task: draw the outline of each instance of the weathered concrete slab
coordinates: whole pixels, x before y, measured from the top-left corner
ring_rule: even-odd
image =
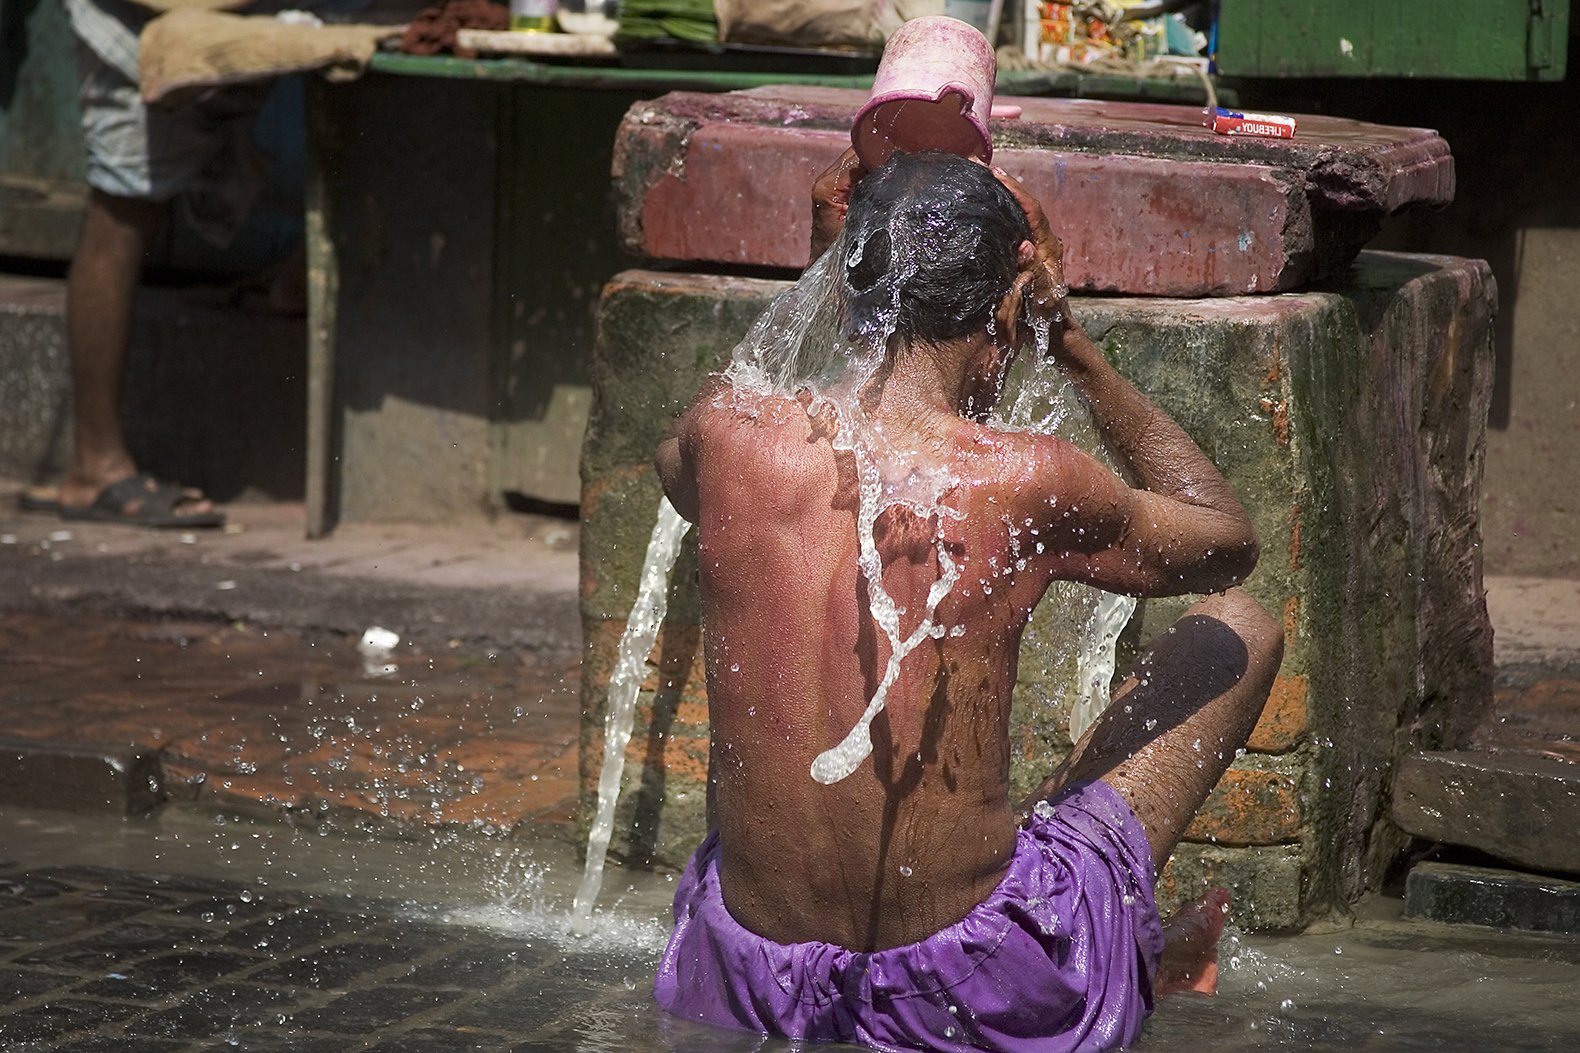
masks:
[[[1574,935],[1580,934],[1580,883],[1513,871],[1430,862],[1415,866],[1406,879],[1405,916],[1451,924],[1470,924],[1501,928]]]
[[[69,411],[71,394],[64,321],[64,286],[59,281],[0,276],[0,475],[29,479],[62,471],[70,455]]]
[[[1387,821],[1386,776],[1402,753],[1464,743],[1491,701],[1491,645],[1479,575],[1478,487],[1491,366],[1492,281],[1480,261],[1366,253],[1342,281],[1324,292],[1196,300],[1075,298],[1071,310],[1117,365],[1172,414],[1220,466],[1245,503],[1262,539],[1263,561],[1247,587],[1287,627],[1285,665],[1247,754],[1221,784],[1181,852],[1212,855],[1214,874],[1257,893],[1266,908],[1257,924],[1283,928],[1345,905],[1378,882],[1406,842]],[[663,431],[783,282],[631,271],[606,287],[593,370],[595,399],[583,454],[582,618],[588,653],[584,666],[583,803],[590,802],[602,741],[603,694],[661,492],[649,462]],[[686,555],[672,583],[671,618],[642,703],[627,776],[628,803],[615,836],[616,852],[679,864],[701,834],[707,731],[697,641],[694,573]],[[1018,790],[1029,789],[1067,750],[1073,679],[1051,604],[1043,604],[1026,636],[1012,721],[1012,772]],[[1131,649],[1173,621],[1190,599],[1147,601],[1129,636]],[[1280,906],[1262,886],[1293,880]]]
[[[1556,677],[1572,681],[1580,692],[1580,578],[1536,576],[1489,576],[1488,589],[1489,612],[1499,628],[1494,647],[1500,687],[1521,686]],[[1574,729],[1580,739],[1580,707]]]
[[[1580,843],[1572,834],[1580,828],[1580,765],[1560,760],[1474,751],[1423,751],[1404,757],[1394,782],[1392,818],[1403,831],[1430,840],[1472,847],[1518,864],[1544,870],[1580,874]]]
[[[1025,110],[1020,120],[994,122],[995,161],[1027,184],[1048,211],[1066,245],[1066,274],[1073,289],[1178,296],[1229,295],[1287,290],[1343,268],[1375,231],[1381,215],[1415,204],[1445,204],[1453,195],[1453,162],[1440,136],[1426,130],[1390,128],[1326,117],[1304,117],[1296,140],[1231,140],[1200,127],[1200,111],[1193,107],[1029,98],[1013,100]],[[614,164],[624,245],[632,252],[659,259],[798,268],[806,263],[809,228],[806,188],[844,148],[861,93],[842,89],[773,87],[719,96],[677,93],[633,106],[619,129]]]

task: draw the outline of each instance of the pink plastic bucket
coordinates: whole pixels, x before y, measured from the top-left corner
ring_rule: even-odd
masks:
[[[940,150],[988,161],[993,151],[987,123],[992,107],[996,69],[994,51],[982,33],[968,23],[945,16],[928,16],[905,22],[888,40],[877,72],[871,96],[858,113],[852,128],[852,143],[860,160],[870,170],[881,166],[894,151]]]

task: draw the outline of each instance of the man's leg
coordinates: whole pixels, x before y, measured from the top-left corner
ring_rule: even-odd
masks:
[[[105,487],[138,473],[126,445],[121,410],[135,296],[148,243],[158,231],[168,209],[164,203],[109,195],[96,189],[90,191],[85,213],[83,233],[67,278],[67,326],[73,385],[73,453],[58,494],[62,507],[81,508],[91,504]],[[180,515],[212,512],[212,504],[194,491],[174,509]]]
[[[1191,819],[1249,737],[1266,702],[1283,653],[1282,626],[1242,590],[1236,589],[1194,604],[1181,619],[1146,650],[1105,711],[1036,795],[1047,799],[1069,784],[1101,779],[1118,790],[1141,821],[1149,841],[1154,867],[1161,869]],[[1217,947],[1229,910],[1229,892],[1216,888],[1183,909],[1164,926],[1165,945],[1154,989],[1159,995],[1189,990],[1212,994],[1217,984]]]
[[[1077,744],[1069,759],[1037,793],[1051,797],[1065,785],[1101,779],[1119,792],[1138,817],[1148,837],[1155,866],[1161,868],[1197,810],[1248,739],[1265,704],[1282,657],[1282,626],[1242,590],[1236,589],[1197,602],[1144,652],[1109,706]]]

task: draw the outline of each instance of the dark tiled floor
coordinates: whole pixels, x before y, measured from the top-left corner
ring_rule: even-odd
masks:
[[[291,1050],[537,1050],[578,1023],[588,1006],[632,995],[606,960],[568,952],[553,942],[401,918],[393,905],[362,901],[351,909],[301,894],[271,893],[263,899],[224,881],[173,879],[101,868],[73,867],[26,871],[0,869],[0,1047],[9,1050],[108,1051]],[[649,973],[653,963],[636,953],[635,968]]]

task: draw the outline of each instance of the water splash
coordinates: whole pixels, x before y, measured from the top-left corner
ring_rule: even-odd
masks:
[[[667,608],[669,577],[689,524],[681,517],[667,498],[662,498],[639,581],[638,596],[619,646],[618,660],[611,679],[605,722],[605,741],[598,791],[598,807],[589,837],[584,875],[572,905],[572,930],[590,932],[593,905],[601,886],[604,864],[613,829],[614,813],[623,774],[625,750],[631,736],[637,695],[646,676],[648,661]]]
[[[1118,639],[1137,607],[1137,598],[1091,589],[1096,594],[1093,612],[1081,640],[1077,658],[1078,681],[1076,696],[1069,719],[1069,732],[1072,740],[1077,741],[1109,705],[1111,698],[1110,684],[1115,671]]]
[[[669,933],[668,919],[645,911],[609,908],[586,916],[567,910],[563,893],[552,890],[553,864],[536,860],[530,850],[520,857],[509,861],[496,888],[496,899],[490,903],[417,914],[425,919],[489,929],[513,936],[545,941],[562,949],[647,958],[662,950]]]

